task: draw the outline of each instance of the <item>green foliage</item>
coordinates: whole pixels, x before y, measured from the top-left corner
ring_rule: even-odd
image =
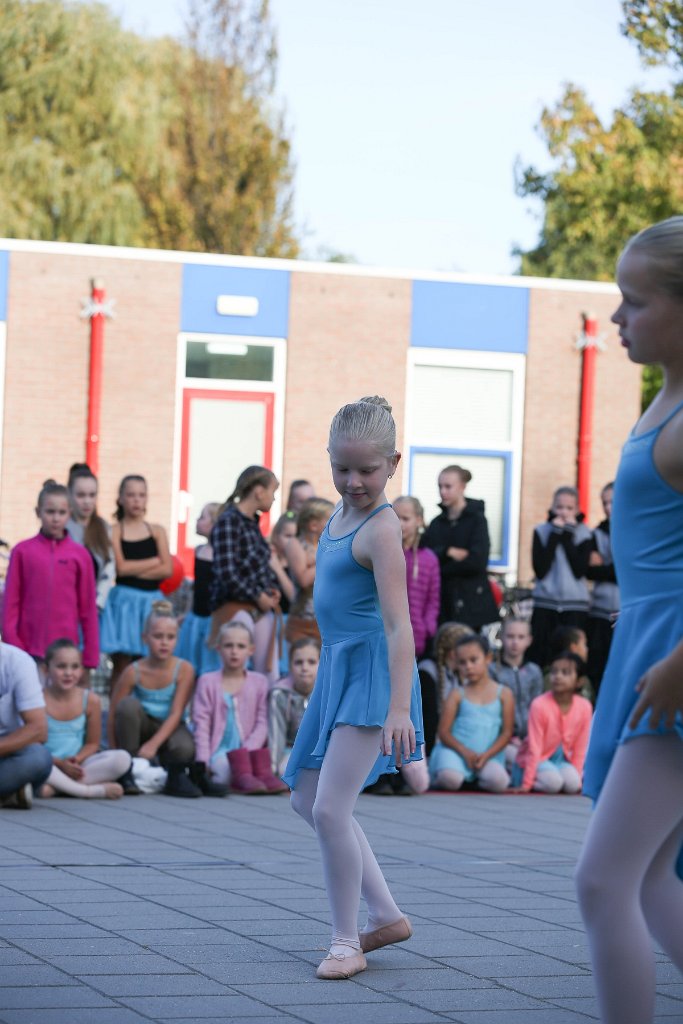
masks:
[[[669,64],[673,66],[683,65],[683,3],[679,0],[622,0],[625,21],[622,29],[626,36],[635,40],[644,61],[650,64]]]
[[[517,168],[517,194],[543,201],[543,222],[538,244],[528,251],[517,250],[522,274],[612,281],[618,257],[627,239],[648,224],[679,213],[683,207],[683,83],[679,82],[668,92],[633,92],[607,125],[601,122],[582,89],[568,84],[558,104],[543,111],[538,129],[555,164],[547,175],[533,167]],[[683,0],[621,0],[624,16],[623,33],[635,42],[645,63],[683,67]],[[646,367],[643,374],[642,408],[646,408],[661,386],[662,378],[660,367]]]
[[[266,2],[252,0],[194,0],[190,10],[187,41],[147,40],[125,31],[103,3],[71,3],[66,0],[4,0],[0,32],[0,234],[5,236],[263,255],[297,255],[297,244],[291,223],[291,166],[288,140],[272,102],[276,55]]]

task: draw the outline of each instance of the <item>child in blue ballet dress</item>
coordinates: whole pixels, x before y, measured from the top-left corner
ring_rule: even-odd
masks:
[[[320,847],[326,887],[331,909],[333,935],[330,952],[317,969],[317,977],[330,980],[348,978],[367,967],[364,953],[410,937],[411,926],[394,901],[366,838],[352,814],[361,789],[405,761],[421,760],[422,724],[419,684],[408,608],[405,566],[399,522],[383,492],[401,457],[395,448],[395,425],[387,401],[373,396],[342,407],[331,423],[329,445],[333,482],[342,500],[323,532],[318,547],[314,596],[315,612],[323,643],[316,683],[298,732],[284,778],[292,789],[292,807],[315,829]],[[359,936],[358,921],[361,887],[368,906],[368,924]]]
[[[664,371],[664,386],[627,439],[615,483],[611,534],[622,605],[598,699],[584,775],[584,791],[597,802],[577,868],[577,890],[592,956],[601,1020],[606,1024],[647,1024],[654,1019],[655,966],[650,933],[678,968],[683,971],[683,885],[675,870],[683,842],[683,217],[678,216],[643,230],[630,241],[619,260],[617,277],[623,300],[612,317],[631,361],[640,364],[660,363]]]

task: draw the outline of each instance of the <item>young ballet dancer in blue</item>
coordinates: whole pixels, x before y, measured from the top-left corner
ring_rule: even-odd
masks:
[[[650,934],[679,969],[683,971],[683,885],[675,870],[683,841],[683,216],[678,216],[645,229],[629,241],[618,263],[617,278],[623,300],[612,317],[630,359],[636,364],[660,364],[664,371],[664,386],[626,440],[615,484],[611,534],[622,605],[599,695],[585,768],[584,790],[597,801],[577,870],[577,891],[590,946],[602,1024],[647,1024],[653,1020],[655,1004],[655,963]]]
[[[292,807],[316,830],[332,920],[332,941],[329,954],[318,967],[317,977],[329,980],[348,978],[367,968],[365,953],[410,937],[412,926],[395,903],[365,835],[352,815],[359,792],[393,766],[421,758],[422,730],[420,692],[408,606],[405,562],[399,521],[383,493],[398,464],[395,425],[388,402],[375,396],[342,407],[331,422],[328,448],[334,485],[342,499],[319,539],[314,600],[323,645],[315,686],[296,738],[284,778],[292,789]],[[361,892],[368,906],[367,927],[359,934],[358,917]]]

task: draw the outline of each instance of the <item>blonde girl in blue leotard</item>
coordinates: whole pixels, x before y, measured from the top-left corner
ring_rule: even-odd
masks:
[[[650,935],[683,972],[683,884],[676,871],[683,842],[683,217],[678,216],[645,229],[629,242],[619,261],[616,275],[623,299],[612,317],[630,359],[637,364],[660,364],[664,371],[664,386],[627,439],[615,483],[611,533],[615,566],[620,584],[622,605],[598,699],[584,775],[584,790],[597,801],[577,870],[577,891],[590,946],[602,1024],[648,1024],[654,1019],[655,963]]]
[[[405,562],[399,521],[383,492],[399,461],[394,420],[386,400],[374,396],[341,408],[330,427],[329,450],[333,482],[342,499],[321,535],[317,552],[314,606],[322,638],[321,658],[315,685],[283,777],[292,789],[292,806],[317,832],[332,920],[332,941],[329,953],[317,969],[317,977],[330,980],[345,979],[367,968],[365,953],[410,937],[413,928],[396,904],[353,810],[361,789],[398,764],[421,759],[422,723],[419,686],[407,599]],[[358,919],[361,891],[368,907],[368,923],[359,934]]]

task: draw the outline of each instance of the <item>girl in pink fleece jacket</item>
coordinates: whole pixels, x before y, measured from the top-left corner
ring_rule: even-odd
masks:
[[[579,793],[581,789],[584,763],[591,725],[592,707],[591,702],[576,693],[584,668],[582,660],[574,653],[567,651],[557,656],[550,664],[549,678],[551,690],[537,697],[531,702],[528,719],[528,732],[517,757],[517,774],[522,773],[520,792],[538,791],[545,793]]]
[[[230,785],[234,793],[250,794],[286,792],[288,787],[273,775],[267,743],[267,720],[268,680],[263,674],[247,670],[246,666],[254,651],[253,633],[241,616],[223,624],[218,633],[217,646],[223,665],[222,670],[203,674],[197,682],[192,708],[196,757],[199,763],[206,766],[214,782]]]
[[[16,545],[12,552],[5,587],[2,623],[3,640],[26,651],[41,663],[48,647],[55,639],[68,638],[82,651],[84,667],[95,668],[99,660],[99,639],[94,567],[89,552],[70,538],[66,531],[69,509],[67,488],[47,479],[40,492],[36,512],[42,527],[37,535]]]

